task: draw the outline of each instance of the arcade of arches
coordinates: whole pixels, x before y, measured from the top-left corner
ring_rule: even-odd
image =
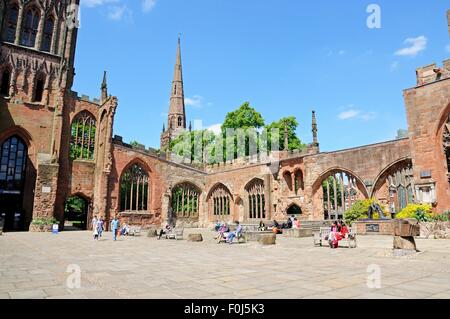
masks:
[[[275,162],[264,156],[246,162],[244,158],[215,165],[193,165],[176,162],[163,149],[186,128],[187,119],[181,61],[181,40],[178,41],[174,77],[171,85],[169,113],[160,138],[162,152],[139,146],[131,146],[114,133],[114,120],[119,100],[108,92],[107,73],[103,75],[98,98],[92,99],[73,91],[77,31],[64,27],[65,13],[71,2],[67,0],[55,1],[26,1],[18,7],[17,1],[0,2],[0,145],[1,149],[0,180],[0,213],[6,230],[26,230],[34,217],[55,217],[63,226],[65,206],[72,196],[83,194],[84,208],[77,211],[88,220],[94,215],[104,216],[108,222],[113,217],[127,218],[128,222],[145,226],[163,224],[171,218],[177,222],[195,226],[207,227],[217,219],[255,223],[261,220],[286,219],[289,214],[304,220],[321,220],[325,218],[338,218],[359,199],[376,198],[394,214],[410,203],[430,203],[437,212],[450,211],[450,60],[444,61],[442,67],[432,64],[417,69],[415,86],[403,92],[409,133],[407,137],[345,150],[321,152],[319,141],[320,123],[313,112],[311,127],[313,141],[301,152],[279,151]],[[301,114],[302,121],[307,121],[305,114]]]

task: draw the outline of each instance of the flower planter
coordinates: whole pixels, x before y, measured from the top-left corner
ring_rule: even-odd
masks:
[[[35,225],[31,224],[29,230],[31,232],[51,232],[52,230],[52,225]]]

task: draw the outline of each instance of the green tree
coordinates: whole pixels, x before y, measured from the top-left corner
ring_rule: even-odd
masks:
[[[264,120],[261,114],[251,107],[249,102],[245,102],[236,110],[227,114],[222,126],[222,130],[225,134],[226,129],[230,128],[233,129],[237,129],[260,128],[264,126]]]
[[[285,129],[287,126],[288,136],[288,150],[302,150],[306,148],[306,145],[302,143],[295,133],[297,129],[299,124],[294,115],[289,117],[285,117],[277,121],[275,121],[266,126],[266,129],[268,133],[269,148],[271,146],[272,136],[272,130],[278,130],[279,150],[284,150],[285,136]]]

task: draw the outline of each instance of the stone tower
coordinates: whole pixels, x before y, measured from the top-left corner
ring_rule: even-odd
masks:
[[[168,122],[167,129],[164,129],[161,138],[161,149],[165,150],[168,146],[171,140],[175,138],[181,134],[186,128],[186,118],[184,97],[183,78],[182,73],[181,50],[181,42],[179,37],[176,57],[176,61],[170,99],[170,104],[168,118]]]

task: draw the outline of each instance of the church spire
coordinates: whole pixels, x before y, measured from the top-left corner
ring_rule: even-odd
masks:
[[[317,134],[318,130],[317,126],[316,113],[315,111],[312,111],[312,126],[313,140],[313,144],[314,146],[318,146],[319,145],[318,140]]]
[[[181,40],[179,35],[178,40],[178,44],[177,48],[176,61],[172,86],[172,90],[170,100],[169,116],[168,117],[169,124],[168,127],[174,129],[172,130],[186,129],[185,103],[184,102],[184,92],[182,71],[181,52]]]
[[[102,80],[101,91],[101,101],[102,105],[106,101],[108,97],[107,80],[107,73],[108,72],[104,71],[103,82]]]

